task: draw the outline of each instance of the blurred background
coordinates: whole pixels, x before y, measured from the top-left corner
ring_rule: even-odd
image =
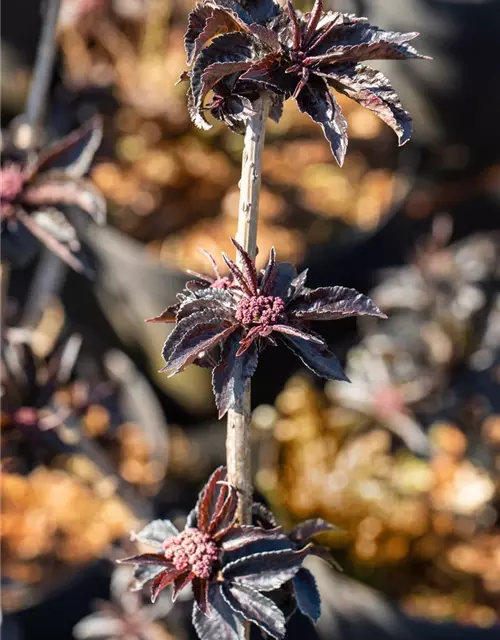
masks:
[[[352,384],[319,381],[306,374],[286,349],[265,352],[252,386],[254,467],[256,490],[285,524],[320,515],[340,528],[324,539],[344,572],[314,564],[325,612],[316,630],[295,615],[288,637],[345,640],[499,638],[500,620],[500,152],[499,0],[329,0],[329,7],[365,15],[385,29],[422,32],[417,47],[434,61],[392,62],[388,74],[415,122],[413,141],[399,150],[389,128],[353,102],[341,101],[351,129],[345,168],[339,170],[318,127],[288,101],[280,124],[268,123],[258,241],[261,262],[274,244],[279,258],[309,269],[310,286],[342,284],[370,294],[390,318],[386,322],[333,322],[325,335],[345,365]],[[168,596],[152,607],[145,596],[127,594],[128,569],[115,570],[114,560],[133,550],[128,531],[158,516],[181,524],[212,468],[224,462],[225,422],[217,422],[208,371],[194,367],[171,379],[157,373],[168,326],[143,323],[172,303],[186,279],[185,268],[207,271],[199,246],[219,257],[235,231],[242,138],[217,125],[203,133],[189,122],[183,84],[173,86],[185,66],[183,35],[193,0],[63,0],[57,26],[57,55],[46,113],[46,140],[66,134],[97,112],[104,116],[104,137],[90,176],[108,202],[107,226],[77,225],[93,279],[70,271],[33,241],[23,246],[22,254],[2,255],[2,392],[4,404],[17,410],[2,412],[1,527],[3,637],[9,640],[103,638],[186,640],[192,637],[189,594],[172,609]],[[2,2],[2,129],[24,111],[46,4],[36,0]]]

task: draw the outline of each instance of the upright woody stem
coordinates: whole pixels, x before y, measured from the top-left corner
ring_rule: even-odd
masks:
[[[269,98],[265,95],[254,104],[255,113],[248,121],[245,135],[242,159],[242,170],[240,184],[240,193],[237,234],[236,238],[253,260],[256,256],[259,197],[260,193],[262,157],[265,135],[265,126],[269,109]],[[228,482],[237,488],[240,498],[239,502],[238,519],[242,524],[251,524],[252,486],[250,438],[251,415],[251,390],[249,381],[245,392],[239,402],[239,406],[228,413],[227,428],[226,451],[228,475]],[[241,269],[243,264],[238,263]]]

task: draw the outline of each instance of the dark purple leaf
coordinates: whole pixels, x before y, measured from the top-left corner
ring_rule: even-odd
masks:
[[[169,538],[178,535],[178,529],[168,520],[162,520],[158,519],[149,523],[139,533],[133,533],[131,537],[133,540],[137,540],[145,544],[161,549],[164,541]]]
[[[173,569],[171,570],[166,570],[161,573],[155,577],[152,583],[151,588],[151,601],[154,603],[161,591],[173,583],[176,578],[179,574],[179,570]]]
[[[365,21],[352,21],[342,24],[337,24],[334,28],[329,30],[328,37],[322,39],[321,44],[314,46],[314,53],[315,57],[323,56],[327,54],[331,57],[343,57],[343,52],[350,51],[351,55],[360,57],[350,58],[351,62],[366,59],[364,55],[377,58],[384,58],[384,52],[389,56],[393,55],[402,58],[419,56],[415,49],[406,43],[417,37],[418,33],[403,33],[386,31]],[[371,51],[378,45],[380,49],[380,55],[371,55]]]
[[[302,567],[294,577],[292,581],[297,605],[300,611],[311,619],[313,623],[317,622],[321,613],[321,601],[316,582],[310,571]]]
[[[291,283],[290,290],[290,295],[292,300],[294,299],[301,293],[305,286],[305,283],[307,279],[308,269],[303,270]]]
[[[311,12],[306,27],[306,33],[304,43],[306,45],[312,41],[315,33],[316,28],[322,16],[323,12],[323,4],[322,0],[315,0],[312,11]]]
[[[207,47],[203,49],[196,59],[190,76],[191,88],[195,109],[199,110],[207,93],[220,79],[237,71],[251,67],[252,51],[252,41],[250,36],[240,31],[221,35],[213,39]]]
[[[196,605],[205,615],[208,611],[208,598],[209,582],[198,578],[194,578],[192,584],[193,594]]]
[[[254,264],[249,255],[237,241],[233,237],[231,240],[237,252],[243,266],[242,270],[252,295],[257,296],[258,275]]]
[[[94,156],[102,141],[102,121],[100,116],[95,116],[78,129],[41,151],[35,168],[37,172],[57,169],[70,177],[79,178],[86,174],[90,168]]]
[[[247,29],[244,22],[233,12],[229,9],[217,8],[217,7],[198,4],[189,15],[188,28],[184,40],[187,57],[187,63],[190,65],[205,45],[213,38],[224,33],[238,31]]]
[[[160,314],[156,316],[146,319],[145,322],[152,323],[174,323],[176,320],[176,314],[181,304],[177,303],[176,304],[170,305]]]
[[[165,570],[165,566],[161,565],[136,565],[134,569],[133,577],[129,587],[130,591],[138,591],[142,589],[147,582],[155,578],[157,575]]]
[[[281,262],[276,264],[276,273],[272,285],[270,285],[267,295],[278,297],[280,297],[286,300],[289,289],[291,283],[297,275],[296,267],[292,264],[287,262]]]
[[[318,336],[309,332],[305,330],[302,330],[294,326],[288,325],[275,324],[272,326],[273,332],[274,331],[315,343],[321,345],[326,346],[324,340]]]
[[[232,316],[229,308],[220,302],[226,298],[226,296],[207,292],[207,296],[200,297],[194,300],[189,300],[180,305],[177,315],[177,322],[180,322],[193,314],[205,313],[209,313],[215,318],[219,319],[221,322],[226,320],[230,323]],[[227,293],[222,290],[213,290],[218,292]],[[230,302],[232,302],[232,298],[227,296]]]
[[[325,136],[329,143],[333,154],[339,165],[342,166],[347,148],[347,123],[344,117],[340,106],[330,92],[324,80],[320,78],[312,78],[304,87],[300,93],[296,98],[299,110],[310,116],[312,120],[318,123],[321,127]]]
[[[214,471],[207,482],[201,494],[196,508],[197,518],[197,527],[203,531],[207,531],[211,520],[217,507],[221,494],[227,494],[227,485],[221,483],[225,482],[227,474],[225,467],[221,466]]]
[[[172,564],[165,559],[164,555],[160,554],[146,553],[119,559],[116,561],[121,564],[153,565],[154,565],[172,568]]]
[[[237,265],[224,253],[221,254],[225,262],[233,276],[235,280],[241,288],[244,294],[250,296],[254,295],[250,283],[248,283],[244,275]]]
[[[197,633],[200,640],[245,640],[245,628],[244,621],[241,615],[235,612],[227,603],[221,594],[221,588],[218,583],[214,583],[209,586],[208,597],[209,608],[206,615],[198,606],[193,606],[193,625]]]
[[[233,610],[240,614],[247,620],[257,625],[268,634],[275,638],[280,639],[284,638],[285,634],[285,619],[283,614],[277,606],[268,598],[257,591],[245,585],[241,584],[229,583],[231,584],[223,584],[221,592],[226,601]]]
[[[195,361],[198,356],[204,352],[208,351],[231,335],[237,328],[236,324],[228,326],[227,321],[222,321],[209,315],[207,312],[193,314],[186,318],[175,327],[164,346],[163,354],[167,365],[160,371],[164,372],[169,371],[173,375]],[[199,317],[205,315],[207,319]]]
[[[349,381],[335,355],[326,348],[311,342],[289,336],[284,337],[287,345],[302,361],[314,374],[327,379]]]
[[[273,284],[276,277],[277,268],[276,265],[276,252],[273,246],[270,251],[269,259],[261,279],[259,288],[260,294],[265,296],[270,295],[269,291],[271,290]]]
[[[314,536],[329,531],[338,531],[338,528],[324,520],[320,518],[310,519],[303,522],[298,525],[290,532],[289,536],[292,541],[299,542],[307,542]]]
[[[266,529],[273,529],[277,527],[277,522],[273,514],[266,506],[261,503],[254,502],[252,506],[252,521],[256,524]]]
[[[92,184],[86,180],[66,177],[62,172],[50,172],[39,177],[23,192],[22,199],[23,203],[32,207],[43,207],[49,205],[61,205],[78,207],[88,214],[97,224],[104,224],[106,216],[106,204],[105,200]]]
[[[258,39],[259,43],[264,47],[268,49],[275,54],[280,52],[280,45],[278,35],[275,31],[264,26],[259,24],[251,24],[248,28],[251,33]],[[272,58],[275,59],[275,55]]]
[[[225,579],[243,584],[252,588],[264,591],[270,591],[278,588],[285,582],[291,579],[299,569],[305,556],[309,550],[308,546],[299,550],[289,549],[268,551],[261,553],[253,553],[249,556],[231,562],[224,567],[222,572]]]
[[[176,600],[180,592],[191,582],[195,575],[195,574],[187,570],[184,574],[182,574],[175,578],[173,585],[174,585],[172,596],[172,602]]]
[[[236,519],[236,512],[238,505],[238,496],[236,490],[233,486],[225,485],[226,490],[225,494],[221,492],[221,496],[217,502],[216,509],[209,527],[209,532],[213,535],[214,541],[225,535],[228,530],[233,526]]]
[[[331,320],[356,316],[372,316],[382,318],[386,317],[373,302],[370,298],[353,289],[339,286],[333,287],[323,287],[315,289],[307,289],[297,296],[289,306],[287,311],[294,318],[302,320]]]
[[[248,525],[240,525],[234,527],[228,532],[224,536],[221,542],[222,549],[227,552],[236,550],[248,544],[263,540],[269,540],[286,539],[286,537],[282,532],[281,526],[275,529],[267,530],[260,527]]]
[[[410,139],[412,132],[412,120],[410,115],[402,106],[399,98],[388,80],[381,72],[361,64],[354,65],[348,65],[342,70],[333,64],[332,69],[333,73],[329,75],[328,67],[322,70],[331,86],[371,111],[393,129],[398,136],[399,144],[402,145]]]
[[[291,1],[292,0],[287,0],[287,6],[288,12],[290,19],[290,24],[291,40],[290,45],[292,49],[297,50],[299,49],[301,42],[301,29],[296,12]]]
[[[240,338],[241,334],[238,330],[225,343],[223,347],[220,361],[213,371],[212,376],[212,384],[216,403],[219,413],[219,418],[223,417],[230,408],[239,408],[248,380],[254,375],[258,362],[258,350],[255,343],[249,348],[243,356],[235,356],[240,346]]]

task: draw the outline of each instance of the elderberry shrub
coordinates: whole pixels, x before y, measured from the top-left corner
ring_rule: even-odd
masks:
[[[322,555],[323,548],[313,546],[310,540],[316,534],[335,528],[322,520],[310,520],[298,526],[287,536],[276,523],[272,515],[261,505],[254,503],[254,525],[241,525],[236,522],[238,499],[237,492],[226,480],[226,468],[220,467],[214,472],[201,492],[197,505],[189,515],[185,529],[180,533],[169,520],[156,520],[132,537],[156,551],[125,558],[118,562],[135,564],[132,590],[139,590],[151,579],[151,595],[153,603],[162,590],[173,584],[173,601],[182,589],[191,583],[194,597],[193,623],[201,640],[224,638],[228,640],[242,640],[245,636],[245,621],[255,624],[272,637],[280,639],[285,637],[286,617],[276,603],[284,600],[284,594],[294,602],[288,616],[297,608],[315,622],[320,615],[320,599],[313,576],[302,566],[304,558],[310,553]]]
[[[183,74],[182,79],[189,79],[188,106],[191,118],[198,127],[207,129],[211,126],[204,115],[207,111],[238,133],[244,133],[246,119],[253,113],[252,103],[265,91],[271,98],[270,117],[277,122],[281,116],[284,100],[293,97],[299,109],[320,125],[339,166],[343,163],[348,143],[347,124],[339,104],[330,89],[342,93],[377,115],[396,132],[400,144],[407,142],[412,134],[411,116],[403,107],[389,80],[379,71],[363,63],[375,59],[403,59],[426,58],[408,43],[419,34],[415,32],[405,33],[386,31],[369,23],[365,18],[340,12],[324,11],[322,0],[316,0],[311,12],[297,12],[289,0],[286,7],[282,7],[273,0],[201,0],[191,12],[185,39],[185,47],[190,71]],[[212,101],[204,104],[210,91],[214,93]]]
[[[231,275],[231,280],[224,289],[216,286],[219,279],[212,282],[206,279],[188,282],[176,305],[172,305],[151,322],[175,322],[175,326],[164,345],[163,354],[166,364],[163,370],[175,374],[192,363],[211,367],[214,392],[220,418],[231,408],[236,408],[248,381],[255,373],[260,352],[268,345],[276,346],[278,337],[318,376],[329,379],[348,380],[340,364],[321,336],[313,332],[307,325],[312,321],[340,319],[355,316],[386,317],[369,298],[355,290],[339,286],[310,289],[305,286],[307,271],[298,274],[292,264],[276,262],[275,250],[271,250],[266,268],[259,274],[250,257],[237,242],[233,241],[243,266],[242,270],[223,253],[223,257]]]

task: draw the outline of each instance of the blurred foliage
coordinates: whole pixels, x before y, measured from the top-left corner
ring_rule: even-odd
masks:
[[[61,23],[60,36],[64,57],[66,83],[75,90],[98,86],[112,92],[119,103],[108,128],[110,156],[93,171],[93,180],[110,201],[112,221],[122,230],[149,245],[153,254],[174,266],[198,270],[205,267],[197,251],[200,244],[217,255],[230,249],[229,238],[234,232],[238,197],[237,183],[243,138],[227,131],[220,124],[208,132],[197,131],[190,122],[185,104],[186,83],[172,86],[185,68],[183,38],[186,7],[174,3],[150,2],[143,22],[132,9],[118,11],[119,3],[110,3],[107,11],[92,11]],[[340,98],[349,123],[352,141],[344,170],[334,165],[328,148],[318,136],[313,121],[287,103],[280,125],[269,124],[268,141],[264,156],[264,185],[261,201],[259,236],[260,259],[275,245],[281,259],[300,261],[309,245],[335,237],[346,225],[364,229],[375,229],[392,202],[398,180],[395,171],[395,141],[376,117],[348,99]]]
[[[346,565],[358,576],[398,598],[410,613],[488,626],[498,621],[500,594],[500,360],[498,283],[500,260],[500,244],[496,236],[477,236],[451,247],[439,246],[447,220],[441,219],[415,264],[389,272],[371,295],[391,316],[385,323],[365,323],[361,343],[349,351],[346,371],[353,384],[328,382],[323,392],[305,377],[291,378],[274,405],[256,408],[253,419],[260,432],[261,464],[257,483],[276,508],[293,521],[313,516],[320,516],[344,528],[344,534],[330,535],[329,544],[344,552]]]

